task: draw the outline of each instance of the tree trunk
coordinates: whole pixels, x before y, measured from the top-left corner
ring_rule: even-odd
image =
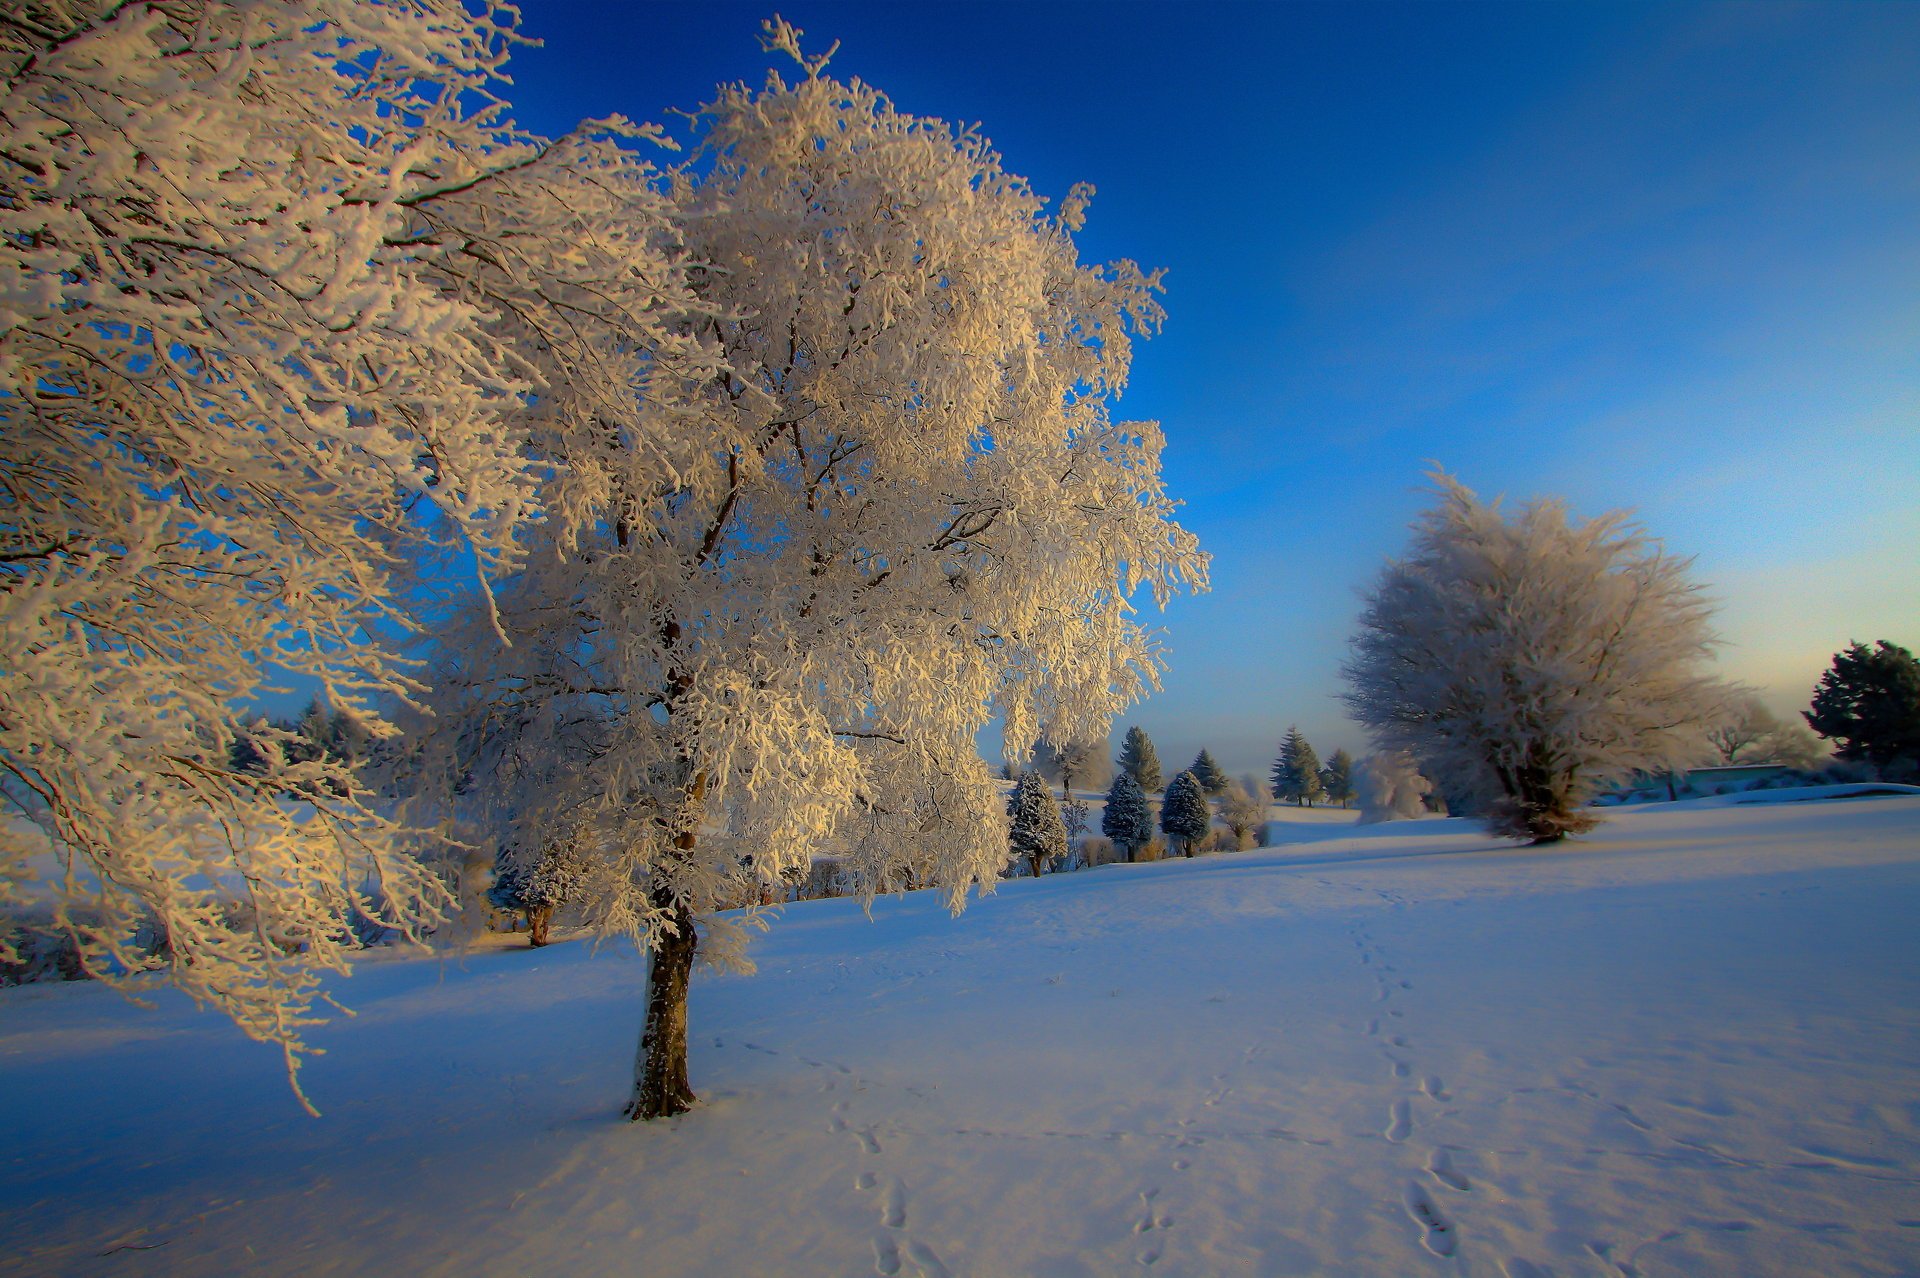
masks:
[[[672,933],[663,930],[651,953],[648,971],[647,1009],[636,1057],[634,1089],[624,1112],[631,1121],[667,1117],[688,1111],[698,1100],[689,1083],[687,1063],[688,989],[698,942],[693,912],[686,901],[657,879],[651,893],[652,905],[667,917]],[[705,772],[695,772],[687,794],[685,826],[673,841],[677,851],[690,860],[696,846],[707,781]]]
[[[623,1113],[631,1120],[641,1120],[672,1116],[689,1110],[698,1099],[689,1084],[687,1064],[688,990],[697,944],[693,914],[684,903],[669,896],[664,889],[655,889],[655,905],[668,912],[676,932],[663,935],[650,956],[647,987],[647,1010],[635,1063],[634,1089]]]
[[[549,905],[529,908],[527,914],[531,947],[543,947],[550,943],[550,927],[555,908]]]
[[[1044,857],[1039,854],[1034,854],[1029,857],[1031,867],[1032,877],[1037,878],[1041,876],[1043,867]]]

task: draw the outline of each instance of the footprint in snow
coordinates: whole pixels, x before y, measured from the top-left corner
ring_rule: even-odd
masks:
[[[1428,1171],[1437,1180],[1448,1187],[1459,1192],[1471,1192],[1471,1183],[1466,1176],[1454,1168],[1449,1149],[1441,1147],[1434,1150],[1429,1160]]]
[[[1388,1141],[1394,1143],[1403,1143],[1408,1139],[1412,1128],[1409,1102],[1405,1099],[1397,1099],[1392,1104],[1390,1111],[1390,1122],[1383,1134]]]
[[[904,1228],[906,1223],[906,1198],[904,1185],[897,1177],[890,1180],[882,1205],[882,1222],[888,1228],[897,1230]]]
[[[1453,1227],[1418,1183],[1411,1183],[1402,1199],[1406,1209],[1423,1231],[1422,1244],[1433,1254],[1443,1257],[1452,1257],[1457,1247],[1457,1238]]]
[[[1450,1100],[1450,1094],[1446,1092],[1439,1077],[1434,1075],[1427,1075],[1422,1080],[1421,1089],[1428,1097],[1436,1101],[1443,1102]]]

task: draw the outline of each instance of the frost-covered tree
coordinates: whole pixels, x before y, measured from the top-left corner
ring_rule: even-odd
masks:
[[[1753,692],[1736,691],[1728,698],[1721,715],[1707,730],[1707,740],[1716,762],[1722,765],[1732,765],[1744,762],[1761,762],[1758,752],[1762,742],[1778,729],[1780,721]]]
[[[1102,740],[1071,742],[1064,745],[1055,745],[1044,737],[1034,747],[1033,766],[1044,777],[1059,784],[1069,798],[1073,790],[1094,788],[1106,784],[1112,777],[1112,767],[1106,742]]]
[[[1839,742],[1836,752],[1844,760],[1869,762],[1882,770],[1902,759],[1920,762],[1920,662],[1909,649],[1882,639],[1872,649],[1857,641],[1835,655],[1829,669],[1822,675],[1804,720],[1821,736]]]
[[[1151,842],[1153,835],[1153,816],[1149,802],[1131,772],[1122,770],[1117,773],[1106,796],[1101,825],[1103,834],[1122,850],[1128,862],[1134,861],[1137,851]]]
[[[1724,688],[1705,669],[1715,641],[1708,627],[1710,607],[1688,576],[1689,561],[1672,557],[1619,513],[1573,522],[1560,501],[1535,500],[1509,517],[1444,473],[1434,472],[1439,503],[1418,519],[1407,555],[1389,564],[1368,597],[1348,665],[1346,703],[1382,750],[1409,749],[1447,785],[1458,782],[1487,797],[1490,830],[1546,844],[1591,827],[1597,819],[1581,808],[1598,788],[1639,771],[1658,772],[1684,767],[1703,756],[1706,728],[1720,715]]]
[[[1236,838],[1236,843],[1244,848],[1249,838],[1265,822],[1268,812],[1268,800],[1263,788],[1250,787],[1240,782],[1229,781],[1216,800],[1220,818]]]
[[[1319,775],[1324,796],[1330,802],[1336,802],[1344,809],[1355,797],[1353,774],[1354,763],[1350,754],[1342,748],[1336,750],[1326,765],[1321,768]]]
[[[1420,773],[1416,761],[1406,751],[1376,752],[1364,758],[1356,765],[1354,780],[1361,812],[1360,824],[1418,818],[1426,812],[1425,800],[1432,791],[1431,782]]]
[[[521,848],[503,847],[495,859],[495,881],[487,896],[496,907],[525,915],[531,946],[537,948],[549,944],[551,924],[555,913],[577,894],[581,886],[583,864],[577,848],[569,840],[557,839],[543,846],[531,859]]]
[[[1116,764],[1119,769],[1131,775],[1144,794],[1160,790],[1163,780],[1162,769],[1152,742],[1144,730],[1136,726],[1129,726]]]
[[[1163,800],[1160,821],[1160,829],[1169,836],[1169,840],[1184,856],[1192,857],[1196,844],[1205,838],[1211,826],[1212,815],[1204,790],[1192,772],[1183,770],[1168,786]]]
[[[1008,799],[1009,845],[1013,858],[1027,862],[1033,877],[1040,877],[1049,861],[1064,861],[1068,852],[1067,833],[1059,805],[1045,781],[1035,770],[1022,773]]]
[[[1323,793],[1318,755],[1295,726],[1291,726],[1282,742],[1271,773],[1271,788],[1274,798],[1282,801],[1291,800],[1297,805],[1309,805]]]
[[[350,919],[367,912],[410,935],[434,924],[452,900],[338,756],[305,757],[294,732],[236,720],[277,678],[306,675],[375,738],[387,735],[374,699],[417,695],[412,669],[371,637],[405,631],[393,584],[400,568],[436,552],[490,577],[512,570],[516,533],[550,467],[528,452],[535,433],[633,403],[635,375],[685,338],[643,338],[679,272],[650,168],[612,136],[633,131],[617,120],[552,143],[511,127],[496,91],[515,35],[512,8],[437,0],[355,4],[243,0],[48,0],[10,7],[0,29],[7,102],[0,123],[0,689],[0,795],[45,841],[0,822],[0,891],[12,890],[45,843],[70,870],[52,888],[89,969],[110,981],[147,963],[129,940],[149,916],[164,923],[174,983],[295,1056],[322,970],[347,968]],[[237,904],[254,923],[238,932],[225,923]]]
[[[445,642],[444,776],[526,777],[525,808],[494,813],[501,825],[575,830],[592,864],[581,908],[601,932],[630,934],[650,957],[647,1004],[628,1115],[645,1119],[684,1111],[695,1099],[686,1072],[687,988],[695,957],[742,968],[753,916],[719,915],[791,867],[831,854],[858,895],[911,883],[935,888],[957,910],[972,887],[990,888],[1007,855],[999,787],[975,751],[975,733],[998,714],[1013,758],[1027,753],[1043,725],[1064,740],[1100,739],[1116,712],[1157,684],[1160,652],[1127,603],[1143,587],[1159,599],[1204,579],[1205,563],[1160,486],[1158,427],[1108,419],[1138,336],[1158,325],[1157,282],[1129,263],[1082,266],[1073,243],[1087,197],[1079,188],[1053,214],[975,133],[903,114],[868,85],[833,81],[813,58],[798,82],[727,88],[697,116],[691,163],[675,177],[672,214],[699,304],[684,327],[722,367],[707,379],[648,384],[649,413],[613,431],[582,421],[544,446],[568,463],[545,522],[529,531],[527,568],[498,594],[498,616],[514,647],[485,644],[486,614]],[[769,42],[799,57],[795,31],[776,22]]]
[[[1209,795],[1217,795],[1226,789],[1230,779],[1220,767],[1208,750],[1203,748],[1189,768],[1201,785],[1204,792]]]

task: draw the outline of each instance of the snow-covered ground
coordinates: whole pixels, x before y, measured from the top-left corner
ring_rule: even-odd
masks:
[[[924,897],[880,901],[870,922],[845,900],[792,906],[758,947],[759,975],[702,978],[693,990],[693,1076],[707,1103],[681,1120],[636,1128],[616,1118],[638,1019],[639,965],[581,944],[369,962],[340,992],[360,1016],[332,1024],[304,1077],[325,1118],[305,1119],[285,1091],[276,1055],[165,995],[145,1012],[96,987],[34,985],[0,993],[0,1274],[26,1274],[1079,1275],[1129,1274],[1827,1275],[1920,1274],[1920,798],[1884,797],[1756,806],[1720,804],[1618,810],[1594,837],[1549,851],[1499,844],[1452,820],[1346,829],[1316,819],[1290,847],[1014,881],[955,921]]]

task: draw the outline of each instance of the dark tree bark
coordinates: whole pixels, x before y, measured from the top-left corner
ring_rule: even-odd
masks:
[[[672,936],[663,935],[650,958],[646,1017],[638,1049],[633,1092],[623,1112],[631,1120],[662,1118],[685,1112],[698,1100],[689,1083],[687,1063],[688,991],[697,945],[693,914],[682,902],[673,899],[662,890],[655,893],[655,904],[669,913],[676,930]]]
[[[553,906],[530,907],[527,912],[531,947],[542,947],[550,943],[550,928],[554,910]]]
[[[667,884],[657,882],[652,891],[652,905],[669,918],[672,934],[663,932],[650,957],[646,1014],[636,1058],[634,1088],[623,1113],[634,1121],[673,1116],[688,1111],[698,1100],[689,1083],[687,1061],[688,991],[698,943],[693,910]],[[690,857],[698,839],[697,825],[706,789],[705,773],[695,773],[688,795],[686,826],[675,838],[675,849]]]

